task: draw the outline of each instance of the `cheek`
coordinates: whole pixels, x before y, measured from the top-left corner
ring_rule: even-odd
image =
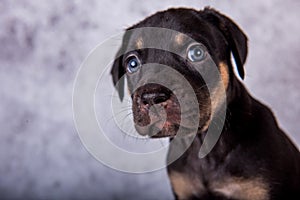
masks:
[[[210,95],[211,105],[211,113],[210,118],[207,122],[205,127],[208,128],[209,125],[212,118],[218,111],[224,103],[225,101],[226,103],[226,91],[228,87],[229,83],[229,72],[227,64],[225,62],[221,62],[218,64],[220,75],[220,79],[216,85],[212,90]],[[223,84],[223,88],[222,86]]]
[[[218,65],[219,67],[221,79],[222,79],[225,90],[227,90],[229,82],[229,72],[227,64],[224,62],[220,62]]]

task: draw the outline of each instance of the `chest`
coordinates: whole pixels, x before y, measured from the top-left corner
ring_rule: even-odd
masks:
[[[172,188],[178,199],[202,199],[209,198],[224,197],[232,199],[253,200],[265,200],[269,199],[269,190],[268,186],[261,177],[257,177],[247,178],[226,176],[218,179],[210,180],[203,182],[197,175],[193,176],[189,174],[182,173],[173,171],[175,172],[169,172],[169,177]]]

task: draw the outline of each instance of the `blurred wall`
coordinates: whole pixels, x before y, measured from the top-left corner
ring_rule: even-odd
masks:
[[[300,1],[290,0],[283,1],[277,0],[261,0],[243,1],[234,0],[216,1],[192,0],[187,3],[178,0],[154,1],[120,0],[111,1],[107,0],[42,1],[28,0],[21,1],[0,0],[0,135],[0,197],[19,199],[33,198],[40,199],[172,199],[170,187],[164,170],[139,175],[122,173],[106,167],[94,159],[85,149],[80,141],[75,129],[72,114],[72,89],[77,70],[89,51],[105,39],[157,11],[174,6],[182,6],[200,9],[207,5],[211,5],[231,17],[239,24],[249,37],[249,55],[246,66],[246,78],[245,83],[252,94],[272,108],[278,119],[280,125],[299,146],[300,142],[299,128],[300,110],[300,85],[299,81],[300,69],[298,65],[300,60],[300,28],[299,24],[300,12]],[[110,82],[107,87],[113,88]]]

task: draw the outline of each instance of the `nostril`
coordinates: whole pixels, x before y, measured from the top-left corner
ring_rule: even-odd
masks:
[[[164,102],[169,99],[170,95],[169,95],[165,93],[144,93],[141,97],[142,103],[145,105],[151,105],[158,104]]]
[[[167,99],[168,101],[169,96],[168,98],[167,94],[163,93],[161,93],[157,94],[157,96],[153,99],[153,103],[156,104],[158,104],[166,101]]]

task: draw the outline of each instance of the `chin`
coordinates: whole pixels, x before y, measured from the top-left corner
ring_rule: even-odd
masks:
[[[161,128],[158,124],[157,126],[158,123],[154,123],[147,126],[140,126],[136,124],[135,123],[135,127],[138,133],[143,136],[148,136],[151,138],[163,138],[167,137],[169,138],[173,138],[176,136],[184,137],[192,134],[194,134],[199,131],[194,129],[196,128],[190,128],[182,126],[176,123],[165,122]]]

